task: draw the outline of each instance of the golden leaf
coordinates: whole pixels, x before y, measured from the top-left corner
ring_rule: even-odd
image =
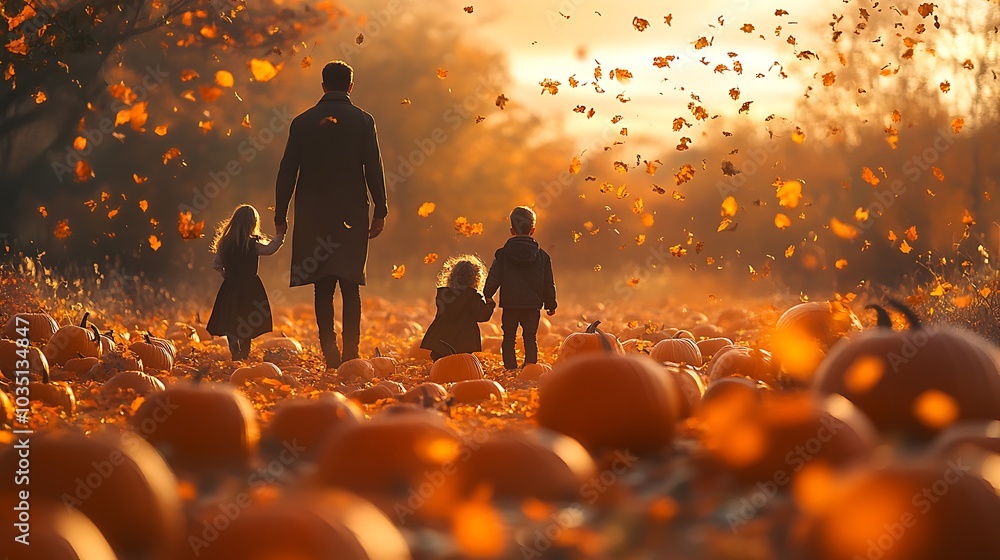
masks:
[[[204,228],[204,221],[194,222],[192,216],[192,212],[179,212],[178,223],[177,227],[182,239],[189,240],[198,239],[204,236],[203,232]]]
[[[777,213],[774,219],[774,223],[777,228],[782,230],[787,228],[791,226],[791,221],[789,217],[782,213]]]
[[[404,264],[399,265],[393,265],[392,273],[392,277],[396,279],[402,279],[406,272],[406,268]]]
[[[803,182],[797,180],[783,181],[777,185],[776,195],[781,206],[792,209],[797,207],[802,197]]]
[[[437,253],[428,253],[424,258],[423,260],[424,264],[432,264],[438,260],[439,256]]]
[[[737,212],[738,208],[738,204],[733,196],[728,196],[723,202],[721,206],[721,216],[726,217],[730,217],[734,216]]]
[[[268,60],[253,58],[248,63],[252,74],[255,81],[260,82],[265,82],[269,81],[275,77],[280,69],[280,64],[278,68]]]
[[[436,204],[432,202],[425,202],[420,205],[417,212],[420,217],[428,217],[432,213],[433,213],[436,207]]]
[[[214,81],[216,85],[223,88],[229,88],[233,87],[234,83],[234,77],[232,73],[228,71],[224,70],[220,70],[215,73]]]
[[[150,235],[148,239],[149,244],[153,251],[157,251],[163,245],[159,239],[156,235]]]
[[[68,224],[68,219],[63,219],[58,222],[56,227],[53,233],[56,238],[61,240],[66,238],[70,236],[72,232]]]
[[[831,231],[839,238],[847,240],[854,240],[859,234],[859,230],[853,226],[840,221],[836,218],[831,218],[830,223]]]
[[[874,187],[878,187],[880,180],[869,167],[865,166],[862,171],[862,177],[864,181],[870,184]]]

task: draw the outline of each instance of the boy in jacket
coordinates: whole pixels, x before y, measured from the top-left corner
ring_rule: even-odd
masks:
[[[557,305],[555,288],[550,257],[532,237],[535,231],[536,215],[532,209],[520,205],[511,212],[510,217],[512,237],[495,254],[495,259],[490,267],[483,294],[489,301],[499,289],[503,331],[502,354],[505,368],[509,370],[517,369],[515,343],[518,326],[522,331],[525,353],[524,365],[537,362],[537,333],[541,308],[545,308],[549,316],[554,315]]]

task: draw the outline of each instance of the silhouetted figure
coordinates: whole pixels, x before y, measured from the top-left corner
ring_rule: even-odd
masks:
[[[486,299],[481,292],[483,288],[487,272],[484,264],[478,257],[471,255],[463,255],[447,260],[438,277],[438,286],[436,296],[436,314],[421,343],[421,348],[430,350],[433,361],[453,353],[469,353],[482,351],[481,336],[477,323],[489,320],[496,306],[492,299]]]
[[[353,69],[344,62],[334,61],[323,68],[323,96],[318,104],[296,117],[290,125],[289,137],[280,166],[276,182],[275,224],[279,232],[287,230],[286,215],[294,191],[295,198],[295,227],[292,238],[291,287],[315,284],[315,310],[320,342],[328,370],[339,366],[342,361],[358,357],[361,311],[360,286],[365,284],[365,271],[369,240],[382,233],[387,210],[384,178],[374,119],[371,115],[352,104],[349,94],[353,87]],[[334,293],[340,284],[343,308],[343,354],[338,349],[334,327]],[[369,194],[374,208],[373,218],[369,224]]]
[[[502,352],[504,365],[509,371],[517,368],[515,345],[517,329],[521,327],[525,353],[524,364],[537,363],[537,333],[541,308],[545,308],[549,316],[554,315],[557,305],[555,288],[550,257],[532,237],[535,231],[536,217],[534,211],[527,207],[521,206],[514,209],[510,215],[512,237],[495,254],[495,259],[490,268],[484,291],[485,297],[491,299],[499,288],[503,331]]]

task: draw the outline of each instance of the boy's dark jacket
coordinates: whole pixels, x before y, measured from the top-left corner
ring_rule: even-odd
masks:
[[[489,321],[496,304],[486,301],[483,295],[472,288],[457,288],[441,287],[437,289],[436,302],[437,310],[435,318],[427,329],[421,344],[421,348],[431,350],[441,355],[449,355],[453,351],[440,341],[446,342],[453,347],[455,352],[462,353],[478,352],[482,350],[478,322]]]
[[[490,298],[500,289],[500,307],[511,309],[526,309],[537,310],[543,308],[553,311],[557,308],[556,295],[550,257],[531,236],[519,235],[510,238],[503,247],[496,251],[494,261],[490,268],[484,291],[485,297]]]

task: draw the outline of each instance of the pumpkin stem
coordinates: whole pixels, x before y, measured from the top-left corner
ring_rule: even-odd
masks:
[[[82,318],[81,322],[79,326],[82,327],[86,328],[90,313],[89,311],[85,311]]]
[[[448,348],[450,352],[451,353],[447,355],[453,355],[458,354],[457,350],[450,344],[444,340],[440,340],[439,342]]]
[[[877,315],[877,328],[885,328],[892,329],[893,325],[891,318],[889,314],[884,307],[876,304],[870,304],[865,306],[865,310],[874,310]]]
[[[589,325],[586,330],[585,332],[589,334],[594,334],[594,333],[598,332],[598,327],[602,321],[598,320]]]
[[[148,331],[144,333],[143,332],[143,336],[145,343],[151,343],[151,337],[149,332]]]
[[[598,335],[601,345],[604,351],[608,353],[615,353],[613,348],[608,341],[605,333],[595,326],[594,333]]]
[[[91,324],[90,327],[90,332],[92,333],[93,337],[92,343],[93,342],[100,344],[100,338],[101,337],[100,332],[96,326],[96,325]]]
[[[684,331],[682,330],[678,330],[671,338],[675,339],[679,339],[682,338],[681,336]]]
[[[374,357],[377,358],[382,357],[382,355],[378,347],[375,348]]]
[[[85,357],[82,353],[78,352],[76,354],[77,359],[78,358],[85,358]]]
[[[901,313],[906,317],[910,327],[913,330],[918,330],[922,328],[921,320],[911,308],[903,303],[892,298],[887,298],[887,304]]]

